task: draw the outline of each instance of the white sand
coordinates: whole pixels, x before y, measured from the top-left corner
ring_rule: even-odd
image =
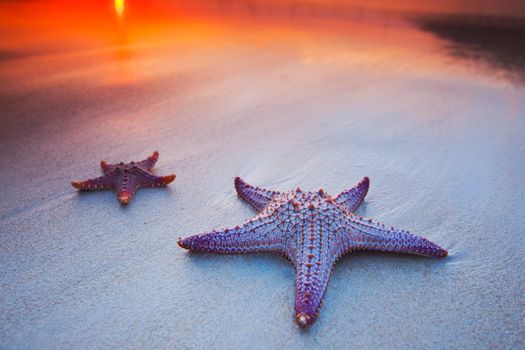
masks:
[[[0,348],[319,348],[519,348],[525,346],[524,245],[525,185],[525,90],[521,81],[507,79],[510,73],[480,61],[463,60],[447,54],[447,43],[409,26],[339,24],[337,29],[296,24],[291,27],[211,23],[196,24],[202,33],[188,36],[189,26],[181,22],[176,26],[153,30],[147,35],[128,35],[125,44],[79,41],[62,48],[52,37],[42,44],[54,50],[28,47],[30,40],[3,52],[0,67],[1,128],[0,133]],[[449,250],[450,256],[443,260],[373,253],[353,254],[336,265],[319,319],[304,333],[293,322],[295,272],[289,262],[275,256],[193,256],[175,246],[177,237],[241,223],[255,213],[235,196],[232,178],[239,175],[253,184],[283,191],[297,186],[314,191],[322,187],[333,195],[353,185],[364,176],[371,177],[371,189],[360,214],[423,235]],[[160,174],[176,172],[177,179],[168,190],[140,190],[128,207],[120,207],[113,192],[78,194],[69,184],[70,180],[99,176],[98,161],[139,160],[155,150],[161,153],[155,170]]]

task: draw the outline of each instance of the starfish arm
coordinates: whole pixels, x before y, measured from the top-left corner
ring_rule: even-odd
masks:
[[[166,186],[170,183],[175,180],[176,176],[175,174],[164,176],[157,176],[145,171],[140,168],[134,169],[135,174],[139,179],[138,183],[139,187],[162,187]]]
[[[340,241],[340,255],[355,250],[373,250],[389,252],[395,252],[438,257],[444,257],[448,255],[447,251],[436,244],[420,236],[414,235],[408,231],[396,229],[394,227],[388,228],[383,224],[375,223],[369,220],[351,215],[348,219],[346,232]]]
[[[140,178],[136,174],[124,173],[120,174],[117,182],[117,193],[118,201],[123,205],[129,204],[132,198],[136,191],[140,186]]]
[[[109,164],[104,160],[103,159],[100,163],[101,168],[106,175],[109,174],[115,170],[117,168],[113,165]]]
[[[239,177],[236,177],[234,181],[235,188],[239,196],[259,211],[263,210],[265,208],[275,195],[280,193],[276,191],[271,191],[257,187],[252,186],[248,184],[243,180]]]
[[[115,184],[116,176],[111,174],[109,175],[104,175],[100,177],[83,181],[72,181],[71,184],[74,187],[79,190],[85,191],[98,190],[107,190],[115,188]]]
[[[296,321],[300,327],[305,328],[314,322],[317,317],[321,307],[325,293],[327,289],[329,280],[335,261],[333,257],[328,254],[329,250],[320,250],[319,254],[313,254],[313,252],[304,252],[300,260],[296,265],[297,278],[296,283],[295,305]]]
[[[335,202],[347,208],[351,212],[355,212],[355,211],[364,199],[368,191],[370,182],[368,177],[364,177],[357,185],[350,189],[341,193],[335,198]]]
[[[277,226],[273,220],[267,217],[265,220],[257,219],[250,220],[242,226],[237,226],[233,228],[214,231],[183,238],[179,238],[178,245],[183,248],[195,252],[226,253],[238,253],[242,254],[256,252],[272,252],[287,256],[287,253],[283,237],[278,230]]]
[[[146,159],[139,162],[136,162],[136,165],[147,171],[151,170],[158,160],[159,155],[158,151],[154,151],[152,155]]]

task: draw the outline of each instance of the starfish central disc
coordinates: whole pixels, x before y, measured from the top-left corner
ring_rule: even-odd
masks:
[[[403,230],[388,228],[384,225],[355,215],[354,212],[366,196],[369,186],[369,179],[365,177],[356,186],[333,197],[321,189],[317,192],[305,192],[300,189],[283,193],[251,186],[239,178],[235,178],[235,186],[239,196],[260,211],[258,215],[247,221],[244,225],[183,238],[178,240],[180,247],[196,252],[231,253],[271,252],[286,256],[294,265],[297,273],[295,306],[296,322],[303,329],[314,322],[319,312],[333,266],[339,257],[347,253],[358,250],[373,250],[443,257],[447,255],[447,251],[426,239]]]

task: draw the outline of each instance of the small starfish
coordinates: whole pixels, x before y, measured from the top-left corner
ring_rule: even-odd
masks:
[[[447,257],[447,251],[426,239],[412,234],[407,231],[390,228],[362,217],[356,216],[354,212],[363,200],[369,189],[369,180],[366,176],[356,186],[333,197],[329,195],[321,189],[317,192],[305,192],[300,189],[283,193],[251,186],[238,177],[235,180],[235,187],[239,196],[258,210],[259,214],[242,226],[191,236],[177,241],[180,247],[196,252],[231,253],[271,252],[282,255],[293,262],[297,275],[295,305],[296,321],[301,328],[311,325],[318,315],[334,263],[344,254],[359,250],[369,250],[395,252],[440,257]]]
[[[156,150],[151,156],[146,159],[139,162],[132,161],[128,163],[109,164],[105,161],[101,161],[100,165],[105,175],[100,177],[83,181],[75,181],[71,182],[72,186],[80,190],[116,190],[120,204],[125,205],[129,203],[132,197],[138,188],[145,187],[163,187],[169,184],[175,179],[176,175],[174,174],[166,176],[155,176],[150,172],[158,159],[159,154]]]

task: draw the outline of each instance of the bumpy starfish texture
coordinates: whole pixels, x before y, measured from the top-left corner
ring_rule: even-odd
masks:
[[[176,175],[174,174],[166,176],[155,176],[150,171],[158,160],[159,154],[156,150],[151,156],[144,160],[137,162],[109,164],[105,161],[101,161],[100,165],[105,175],[100,177],[83,181],[75,181],[71,182],[72,186],[80,190],[86,191],[95,190],[115,190],[117,194],[118,200],[122,205],[128,204],[137,189],[144,187],[163,187],[169,184],[175,179]]]
[[[428,256],[443,257],[447,256],[447,251],[426,239],[403,230],[388,228],[383,225],[355,215],[354,212],[363,200],[369,189],[369,179],[366,177],[354,187],[334,197],[329,195],[321,189],[317,192],[305,192],[300,189],[282,193],[251,186],[239,178],[235,178],[235,187],[239,196],[259,211],[258,215],[247,221],[244,225],[178,239],[178,243],[181,247],[195,252],[232,253],[270,252],[282,255],[293,263],[297,273],[295,306],[296,322],[302,328],[311,325],[318,315],[334,264],[342,255],[359,250],[371,250],[414,254]]]

